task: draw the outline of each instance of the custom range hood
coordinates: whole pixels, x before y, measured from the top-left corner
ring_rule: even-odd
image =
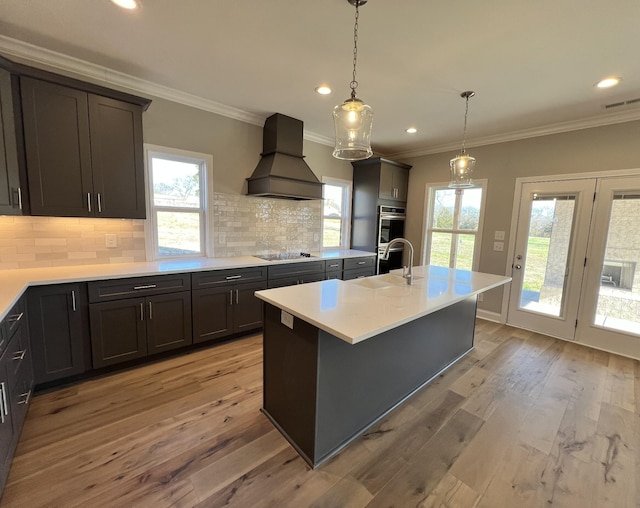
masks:
[[[322,199],[322,184],[315,175],[305,161],[302,153],[303,145],[303,122],[299,120],[277,113],[266,119],[263,131],[263,150],[260,160],[251,177],[247,178],[248,186],[248,195],[297,200]]]

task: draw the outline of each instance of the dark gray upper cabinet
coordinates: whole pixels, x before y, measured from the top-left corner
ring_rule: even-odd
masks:
[[[0,214],[120,218],[145,218],[145,199],[143,155],[142,112],[149,106],[150,100],[9,61],[0,55]]]
[[[7,71],[0,68],[0,215],[22,215],[26,204],[26,195],[23,199],[20,181],[20,169],[18,145],[21,138],[21,128],[16,126],[14,100],[17,95],[13,92],[18,85],[17,80]]]
[[[21,78],[22,106],[31,211],[31,215],[125,218],[145,218],[142,142],[142,107],[48,82],[30,78]]]
[[[410,165],[405,164],[378,157],[374,157],[366,160],[352,162],[354,173],[354,197],[357,193],[356,190],[364,190],[368,195],[368,199],[378,204],[394,204],[407,202],[408,184]]]

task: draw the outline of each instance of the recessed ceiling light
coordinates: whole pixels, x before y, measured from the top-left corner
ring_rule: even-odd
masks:
[[[132,10],[136,9],[140,7],[140,4],[138,0],[111,0],[113,3],[125,9]]]
[[[410,134],[414,134],[418,132],[417,128],[414,127],[410,127],[405,130],[405,131]]]
[[[609,88],[618,85],[622,79],[621,77],[607,77],[596,83],[595,86],[598,88]]]
[[[328,95],[332,93],[332,92],[331,88],[327,85],[321,85],[317,87],[316,86],[315,91],[319,94],[324,95]]]

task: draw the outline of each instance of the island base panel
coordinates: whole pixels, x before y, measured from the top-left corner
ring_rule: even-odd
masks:
[[[475,323],[476,297],[470,298],[376,336],[352,345],[297,318],[292,331],[280,322],[281,310],[265,303],[264,350],[264,411],[307,462],[314,467],[325,461],[439,373],[466,353],[472,348]]]

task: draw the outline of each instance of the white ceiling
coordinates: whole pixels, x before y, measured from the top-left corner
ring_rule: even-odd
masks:
[[[460,146],[465,105],[459,94],[466,89],[477,91],[469,106],[468,146],[639,119],[640,103],[605,110],[603,105],[640,97],[640,0],[610,0],[590,3],[583,0],[447,0],[371,0],[360,9],[358,69],[358,96],[374,108],[372,143],[378,153],[397,156],[436,152]],[[276,111],[303,120],[306,132],[328,142],[333,137],[332,107],[348,97],[351,77],[354,9],[346,0],[142,0],[143,8],[133,13],[117,8],[107,0],[0,0],[0,51],[9,56],[15,39],[70,56],[193,96],[236,108],[259,121]],[[608,75],[623,76],[622,84],[612,89],[596,90],[593,83]],[[313,89],[321,83],[329,83],[335,91],[331,96],[318,96]],[[415,125],[420,131],[411,137],[403,130]]]

